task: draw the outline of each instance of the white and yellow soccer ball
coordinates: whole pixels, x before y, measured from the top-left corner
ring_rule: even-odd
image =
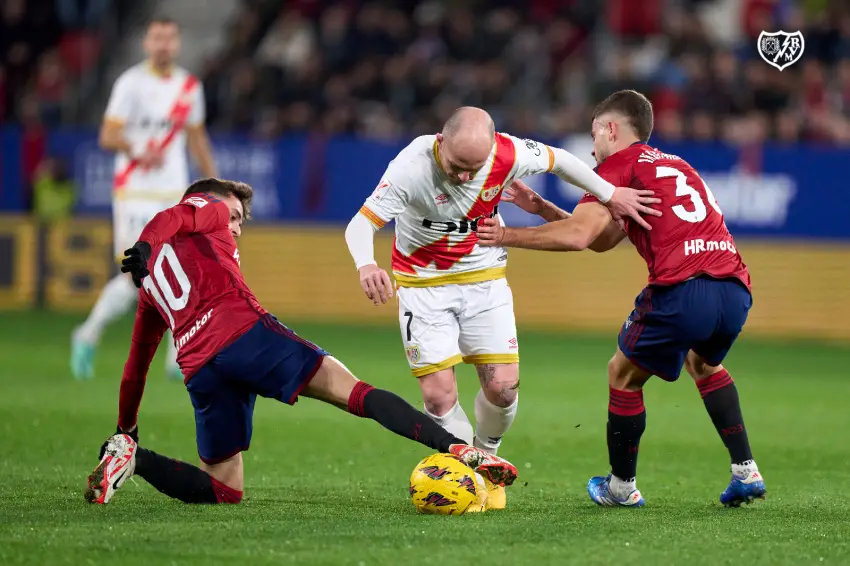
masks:
[[[469,512],[484,512],[488,494],[484,481],[481,476],[453,455],[438,453],[424,459],[416,465],[410,477],[410,495],[413,504],[420,513],[431,514],[458,515]]]

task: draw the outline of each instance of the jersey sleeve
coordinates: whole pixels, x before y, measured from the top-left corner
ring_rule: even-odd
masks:
[[[633,165],[617,158],[616,157],[610,157],[597,166],[594,170],[598,176],[615,186],[620,187],[625,187],[630,185],[632,175]],[[588,202],[600,202],[596,196],[587,191],[580,200],[578,204],[582,204]]]
[[[168,240],[177,234],[208,233],[227,228],[229,223],[230,212],[226,204],[219,199],[207,194],[194,194],[185,198],[182,202],[155,215],[145,227],[139,237],[139,241],[144,241],[154,247]]]
[[[203,126],[206,118],[205,105],[205,99],[203,85],[199,80],[195,89],[194,92],[192,107],[186,122],[188,126],[193,127]]]
[[[118,78],[113,86],[104,115],[105,121],[112,121],[124,124],[130,119],[133,103],[133,92],[131,75],[125,73]]]
[[[401,166],[394,160],[388,167],[380,182],[373,192],[366,200],[359,212],[369,220],[378,230],[402,213],[407,206],[410,199],[408,183],[405,176],[400,172]]]
[[[521,139],[505,134],[496,134],[511,139],[516,148],[516,169],[515,178],[521,178],[551,172],[555,163],[555,157],[552,148],[545,144],[531,139]]]
[[[152,360],[167,328],[166,324],[159,312],[145,299],[141,293],[133,328],[130,350],[124,369],[119,390],[119,406],[118,427],[127,432],[136,426],[139,409],[145,386],[147,373]]]

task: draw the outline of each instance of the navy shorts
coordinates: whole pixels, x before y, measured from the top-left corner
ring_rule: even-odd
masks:
[[[623,326],[618,338],[619,348],[630,361],[645,371],[669,381],[677,381],[689,350],[693,350],[711,365],[719,365],[726,356],[745,324],[752,302],[752,297],[748,289],[737,280],[727,279],[721,280],[705,277],[699,277],[671,286],[651,286],[644,289],[635,301],[635,308]]]
[[[253,412],[257,395],[278,400],[288,404],[294,404],[300,392],[314,376],[328,352],[301,338],[271,315],[267,315],[234,342],[222,350],[193,376],[186,385],[195,413],[197,446],[200,459],[209,464],[220,462],[248,449],[251,441]]]

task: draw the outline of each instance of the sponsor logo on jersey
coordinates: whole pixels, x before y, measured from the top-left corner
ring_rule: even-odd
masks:
[[[719,241],[698,239],[693,239],[684,242],[684,256],[706,252],[725,251],[735,254],[738,253],[732,242],[723,240]]]
[[[176,340],[175,344],[178,350],[182,348],[195,334],[201,330],[209,320],[214,309],[210,309],[204,316],[200,318],[193,324],[191,328]]]
[[[407,358],[410,363],[416,363],[420,360],[421,356],[421,351],[419,345],[412,345],[405,348]]]
[[[370,197],[375,201],[380,201],[383,196],[387,191],[391,185],[386,181],[382,180],[375,189]]]
[[[198,208],[202,208],[208,204],[207,200],[201,197],[188,197],[182,202],[185,204],[190,204]]]
[[[798,61],[802,56],[805,46],[805,41],[802,34],[799,30],[794,32],[787,32],[783,31],[773,32],[762,31],[758,37],[757,50],[764,61],[781,71]]]
[[[529,139],[524,139],[525,146],[537,156],[539,157],[541,155],[542,151],[539,146],[539,143],[533,140]]]
[[[447,193],[443,193],[438,195],[435,198],[435,203],[438,205],[448,204],[450,197]]]

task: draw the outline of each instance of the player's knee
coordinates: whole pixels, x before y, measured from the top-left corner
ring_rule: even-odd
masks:
[[[516,400],[518,395],[519,381],[518,368],[516,364],[507,364],[503,365],[479,366],[478,368],[482,389],[487,400],[493,404],[500,407],[507,407],[513,404]]]
[[[425,408],[431,414],[437,416],[442,416],[448,413],[458,402],[458,393],[453,369],[443,370],[434,373],[419,377],[419,383]]]
[[[609,386],[615,390],[628,391],[635,391],[640,390],[649,377],[647,373],[636,366],[620,351],[618,350],[608,363],[608,370]]]

